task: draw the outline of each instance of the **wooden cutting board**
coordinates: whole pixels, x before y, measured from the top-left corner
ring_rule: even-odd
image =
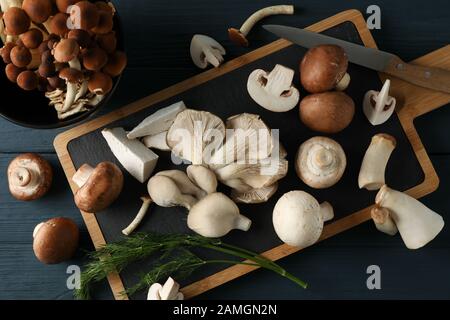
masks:
[[[376,193],[357,189],[357,177],[362,158],[372,136],[380,132],[390,133],[397,138],[398,146],[387,168],[386,179],[389,185],[418,198],[437,190],[439,180],[414,126],[414,118],[450,102],[450,96],[411,85],[392,78],[393,95],[397,97],[399,106],[396,116],[383,126],[371,127],[362,112],[362,97],[367,90],[381,88],[381,80],[376,72],[351,64],[349,70],[353,80],[347,92],[355,101],[357,108],[355,118],[350,127],[331,138],[340,142],[347,154],[349,164],[344,177],[335,187],[325,190],[314,190],[304,185],[296,176],[293,166],[294,157],[298,147],[302,142],[316,134],[301,124],[296,110],[282,114],[271,113],[256,105],[247,95],[245,85],[249,73],[256,68],[271,70],[276,62],[297,70],[295,85],[300,88],[298,77],[298,64],[306,49],[295,46],[284,40],[279,40],[231,61],[216,69],[212,69],[94,120],[67,131],[56,137],[54,145],[73,192],[78,188],[70,181],[77,168],[86,163],[94,165],[102,161],[116,161],[100,134],[104,127],[122,126],[129,130],[156,110],[183,99],[188,107],[207,110],[225,119],[232,115],[244,112],[257,113],[272,128],[280,128],[280,140],[287,150],[290,163],[288,176],[280,182],[279,190],[268,203],[257,205],[240,205],[241,212],[253,220],[252,228],[247,233],[235,231],[224,237],[224,241],[257,251],[274,260],[282,258],[301,250],[282,244],[274,232],[271,222],[271,215],[274,204],[284,192],[301,189],[311,193],[320,201],[329,201],[334,205],[336,215],[335,220],[325,226],[321,241],[362,223],[370,219],[370,209]],[[93,242],[96,248],[121,237],[120,231],[131,221],[140,206],[139,196],[145,192],[145,187],[126,174],[124,191],[112,207],[97,215],[81,212]],[[313,25],[307,29],[375,48],[375,43],[360,12],[355,10],[348,10]],[[194,274],[188,279],[181,281],[183,292],[188,299],[254,270],[254,267],[238,265],[231,267],[212,267]],[[186,226],[186,212],[181,209],[153,207],[138,231],[177,232],[189,232]],[[149,261],[120,274],[111,274],[108,279],[116,299],[127,299],[119,293],[134,283],[140,271],[144,270]],[[446,68],[450,68],[450,45],[414,61],[418,64]],[[171,162],[168,153],[157,152],[160,156],[157,171],[176,168]],[[205,252],[198,252],[205,258],[217,257]],[[306,281],[308,275],[301,275]],[[145,298],[142,294],[136,298]]]

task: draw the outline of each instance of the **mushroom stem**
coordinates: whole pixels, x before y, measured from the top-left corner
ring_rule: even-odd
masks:
[[[322,217],[324,222],[326,222],[332,220],[334,217],[334,212],[333,208],[330,203],[326,201],[321,204],[320,205],[320,214]]]
[[[87,164],[83,164],[74,175],[73,174],[72,181],[80,188],[84,186],[84,185],[88,180],[91,175],[94,171],[94,168]]]
[[[4,18],[0,17],[0,39],[2,42],[4,46],[6,43],[5,27],[4,24],[3,19]]]
[[[205,56],[206,60],[207,61],[213,65],[214,67],[218,67],[224,60],[221,51],[211,48],[205,48],[204,51]]]
[[[238,215],[235,221],[235,229],[241,230],[243,231],[247,231],[249,230],[252,223],[252,221],[248,218],[241,214],[239,215]]]
[[[12,171],[11,176],[10,183],[15,186],[20,187],[24,187],[32,183],[33,178],[33,174],[31,170],[31,169],[19,166]]]
[[[347,73],[346,73],[336,86],[336,90],[341,91],[342,91],[346,90],[350,83],[351,79],[350,75]]]
[[[81,71],[81,66],[80,62],[78,58],[75,58],[68,62],[70,67],[71,68]]]
[[[243,24],[240,28],[240,32],[245,36],[249,35],[248,34],[257,22],[268,16],[282,14],[290,15],[294,14],[294,5],[278,5],[276,6],[272,6],[261,9],[252,14]]]
[[[376,228],[380,231],[389,235],[394,236],[398,231],[398,229],[390,215],[389,210],[385,208],[382,208],[377,206],[371,209],[371,216],[373,221],[374,221]]]
[[[77,84],[75,83],[67,82],[67,91],[63,107],[61,111],[63,113],[69,110],[74,102],[77,94]]]
[[[371,90],[366,93],[364,98],[363,105],[363,110],[370,123],[375,126],[382,124],[388,120],[392,115],[395,110],[396,102],[396,98],[389,96],[390,85],[390,81],[391,80],[387,79],[384,84],[380,92],[375,91]]]
[[[8,8],[8,1],[6,0],[0,0],[0,11],[2,12],[6,12]]]
[[[144,196],[140,198],[143,202],[141,207],[133,221],[131,222],[129,226],[122,230],[122,233],[127,236],[131,234],[139,225],[141,223],[147,212],[151,203],[152,203],[152,199],[148,196]]]
[[[87,80],[83,80],[83,81],[75,97],[75,98],[74,102],[78,102],[77,101],[85,96],[87,92],[88,88],[88,82]]]

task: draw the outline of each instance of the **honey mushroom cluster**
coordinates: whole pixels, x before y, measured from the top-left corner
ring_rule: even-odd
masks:
[[[96,2],[72,0],[0,0],[2,15],[0,15],[0,31],[4,44],[0,52],[6,67],[5,71],[8,79],[27,91],[38,89],[50,100],[49,105],[54,106],[61,120],[94,107],[113,89],[113,78],[119,76],[126,67],[127,59],[125,53],[117,50],[117,40],[113,20],[116,8],[109,2]]]

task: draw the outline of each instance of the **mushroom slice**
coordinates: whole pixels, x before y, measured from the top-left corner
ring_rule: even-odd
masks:
[[[365,154],[360,171],[358,179],[358,184],[360,189],[365,188],[370,191],[379,190],[385,183],[385,172],[387,164],[392,153],[396,147],[396,140],[393,136],[386,134],[377,134],[372,138],[371,143]]]
[[[146,118],[137,126],[131,131],[127,134],[127,138],[132,139],[147,136],[152,136],[160,133],[164,131],[168,131],[175,119],[178,114],[187,109],[183,101],[181,101],[161,109],[152,114]]]
[[[209,169],[203,166],[199,165],[191,165],[187,167],[187,174],[190,180],[196,185],[203,190],[208,194],[216,192],[217,187],[218,183],[215,173]]]
[[[277,64],[273,70],[269,73],[260,69],[253,71],[250,75],[247,82],[247,89],[249,94],[253,100],[265,109],[275,112],[286,112],[297,106],[300,98],[300,93],[292,84],[294,75],[294,71],[281,65]]]
[[[167,135],[168,131],[164,131],[162,132],[154,135],[146,136],[142,139],[142,141],[146,147],[153,149],[156,149],[164,151],[170,151],[170,149],[168,145],[167,144]]]
[[[375,206],[375,207],[371,209],[371,216],[377,229],[382,232],[392,236],[398,233],[398,229],[395,224],[395,223],[391,217],[389,210],[385,208],[381,208],[377,206]]]
[[[253,204],[263,203],[268,201],[275,193],[278,189],[278,183],[271,184],[272,185],[258,189],[253,189],[247,192],[240,192],[234,189],[231,194],[231,198],[238,203]]]
[[[363,110],[367,118],[372,125],[376,126],[384,123],[391,117],[395,110],[396,103],[396,99],[390,96],[389,97],[390,81],[391,80],[387,79],[384,84],[380,92],[375,91],[371,90],[367,92],[364,98],[363,106]]]
[[[208,163],[211,156],[222,144],[225,136],[225,125],[221,119],[211,113],[204,111],[199,111],[188,109],[178,114],[168,132],[167,139],[167,143],[174,155],[185,160],[189,161],[193,164],[200,165],[204,163]]]
[[[139,141],[135,139],[131,140],[127,138],[126,132],[123,128],[117,127],[119,128],[107,129],[102,130],[102,134],[111,150],[114,155],[128,172],[139,181],[143,184],[150,177],[157,163],[159,157],[152,151]]]
[[[147,296],[147,300],[151,300],[155,301],[161,300],[160,292],[162,288],[162,285],[158,283],[155,283],[150,286]]]
[[[217,41],[210,37],[203,35],[198,34],[193,36],[190,46],[190,51],[191,57],[195,65],[199,68],[204,69],[210,64],[217,68],[224,60],[223,56],[226,54],[225,49]]]
[[[300,147],[296,157],[296,165],[295,165],[297,174],[304,183],[313,188],[321,189],[330,187],[337,183],[342,177],[347,163],[345,153],[341,146],[335,141],[329,138],[323,137],[314,137],[303,143]]]

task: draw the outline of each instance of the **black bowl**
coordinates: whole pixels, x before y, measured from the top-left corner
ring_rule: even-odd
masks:
[[[59,120],[54,107],[48,105],[49,101],[44,95],[44,93],[37,90],[31,91],[25,91],[19,88],[16,84],[9,81],[4,73],[5,65],[0,58],[0,90],[1,94],[0,107],[0,116],[20,126],[38,129],[52,129],[64,127],[81,122],[91,117],[107,104],[116,89],[121,77],[121,75],[113,79],[113,89],[105,97],[100,104],[88,111],[70,117],[63,120]],[[114,30],[116,33],[118,43],[117,49],[125,52],[124,43],[119,17],[116,12],[114,20]]]

